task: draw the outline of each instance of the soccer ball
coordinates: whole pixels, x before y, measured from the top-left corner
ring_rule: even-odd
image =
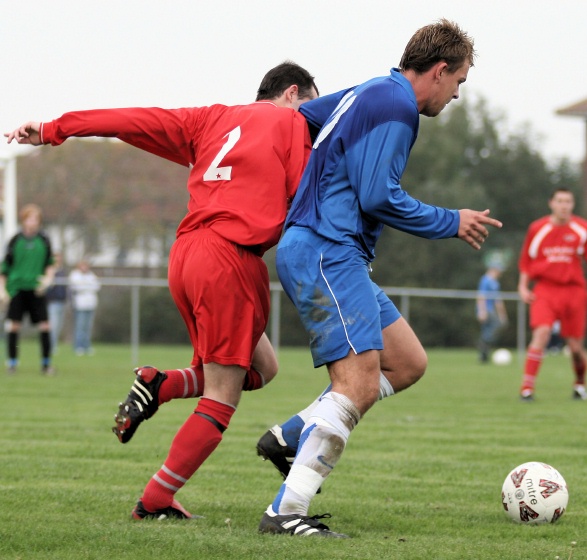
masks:
[[[496,365],[507,365],[511,363],[512,359],[512,355],[510,351],[505,348],[501,348],[494,351],[492,355],[492,362]]]
[[[555,523],[564,513],[568,503],[568,489],[565,481],[561,474],[554,468],[547,464],[539,462],[526,462],[513,469],[507,476],[502,487],[502,504],[507,515],[517,523],[532,524]]]

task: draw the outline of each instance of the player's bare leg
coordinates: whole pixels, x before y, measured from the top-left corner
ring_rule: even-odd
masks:
[[[370,350],[359,354],[350,351],[345,358],[333,362],[327,366],[332,383],[332,391],[341,394],[350,399],[362,417],[377,400],[379,395],[381,365],[380,360],[380,351]]]
[[[277,374],[278,370],[278,361],[273,346],[265,333],[263,333],[254,351],[252,361],[252,368],[262,374],[264,379],[265,384],[269,383]]]
[[[382,330],[384,348],[380,353],[381,370],[391,385],[395,394],[415,384],[424,374],[427,366],[427,355],[421,343],[405,318],[401,317],[396,321]]]
[[[427,355],[419,340],[406,320],[401,317],[392,324],[384,328],[382,332],[384,348],[379,354],[381,373],[379,381],[379,400],[410,387],[422,377],[426,369],[427,363]],[[280,473],[284,479],[287,477],[296,454],[300,435],[304,425],[324,395],[332,389],[330,384],[308,407],[294,415],[281,425],[275,425],[260,438],[257,444],[257,454],[265,460],[270,460]]]
[[[244,377],[246,372],[243,368],[236,366],[227,366],[214,363],[204,364],[205,388],[203,398],[213,399],[231,405],[234,409],[238,406],[241,396]]]

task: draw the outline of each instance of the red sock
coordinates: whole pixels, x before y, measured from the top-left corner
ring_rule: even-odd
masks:
[[[159,392],[159,404],[167,402],[173,399],[184,398],[193,398],[202,396],[204,387],[204,378],[202,365],[182,369],[164,370],[168,377],[161,385]]]
[[[251,391],[263,388],[265,384],[265,380],[262,374],[251,367],[247,372],[243,384],[243,391]]]
[[[573,367],[575,374],[576,382],[575,380],[576,385],[585,385],[585,374],[586,366],[585,362],[582,357],[577,360],[573,359]]]
[[[538,374],[543,358],[543,351],[536,348],[528,348],[526,358],[524,374],[522,382],[521,391],[527,390],[532,391],[534,390],[536,378]]]
[[[202,398],[196,408],[177,433],[172,443],[168,456],[160,470],[152,477],[145,489],[141,499],[145,508],[151,512],[171,506],[175,494],[189,479],[216,448],[222,439],[222,432],[226,429],[235,410],[232,406],[206,398]]]

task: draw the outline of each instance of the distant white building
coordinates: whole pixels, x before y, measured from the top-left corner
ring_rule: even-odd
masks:
[[[101,232],[97,243],[99,250],[87,251],[79,226],[68,226],[63,229],[56,226],[49,225],[43,228],[51,240],[54,252],[61,252],[67,265],[73,265],[83,258],[89,258],[92,266],[98,267],[158,268],[167,266],[167,257],[168,251],[162,239],[154,237],[139,237],[132,248],[122,253],[116,236],[108,231]]]

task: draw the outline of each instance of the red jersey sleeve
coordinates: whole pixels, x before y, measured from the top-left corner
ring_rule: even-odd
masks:
[[[43,144],[61,145],[68,137],[110,137],[117,138],[131,145],[182,165],[188,166],[195,161],[193,140],[197,133],[200,113],[204,112],[206,108],[176,109],[172,110],[156,108],[126,108],[124,109],[108,109],[68,112],[59,118],[41,125],[40,137]]]
[[[536,230],[539,226],[539,221],[535,221],[529,226],[525,237],[519,257],[518,266],[520,273],[530,274],[531,262],[531,258],[529,252],[530,243],[534,237]]]

